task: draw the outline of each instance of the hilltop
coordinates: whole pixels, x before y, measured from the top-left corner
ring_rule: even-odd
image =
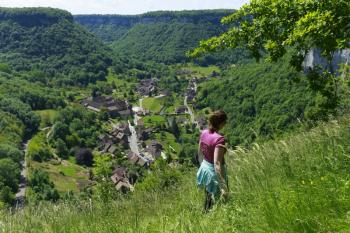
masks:
[[[84,84],[104,79],[106,75],[107,68],[111,63],[111,59],[108,53],[108,48],[96,37],[92,35],[86,30],[73,21],[73,17],[69,12],[61,10],[49,8],[0,8],[0,63],[6,63],[18,71],[35,69],[44,72],[49,76],[62,76],[60,81],[69,83]]]

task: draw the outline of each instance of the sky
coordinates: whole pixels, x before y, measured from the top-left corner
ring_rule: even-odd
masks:
[[[237,9],[244,4],[249,2],[249,0],[0,0],[0,7],[50,7],[64,9],[74,14],[137,14],[159,10],[179,10],[210,9]]]

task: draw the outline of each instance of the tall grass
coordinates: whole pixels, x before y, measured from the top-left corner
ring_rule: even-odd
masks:
[[[349,120],[343,120],[339,123],[335,121],[326,124],[306,133],[300,133],[281,141],[270,142],[262,145],[255,144],[251,150],[238,149],[228,156],[228,161],[231,195],[230,199],[225,203],[218,203],[210,213],[206,214],[202,213],[203,192],[195,187],[195,170],[190,170],[178,185],[167,190],[152,192],[136,191],[131,197],[127,197],[105,204],[98,202],[47,204],[35,207],[28,207],[22,211],[10,214],[5,212],[1,214],[0,232],[161,232],[350,232],[350,127]]]

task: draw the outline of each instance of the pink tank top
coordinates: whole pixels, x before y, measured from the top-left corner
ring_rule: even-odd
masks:
[[[200,149],[204,156],[204,159],[208,162],[213,164],[214,162],[214,151],[217,146],[225,146],[225,138],[216,132],[212,133],[209,132],[209,130],[203,130],[200,137]]]

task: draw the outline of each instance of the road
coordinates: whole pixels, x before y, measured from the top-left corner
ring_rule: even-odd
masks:
[[[134,126],[131,125],[130,121],[128,121],[129,127],[131,134],[128,138],[130,150],[138,155],[140,155],[138,144],[138,140],[136,131]],[[136,118],[136,113],[135,116]]]
[[[27,169],[26,162],[28,147],[30,140],[23,144],[24,152],[24,158],[21,162],[22,169],[21,172],[19,187],[19,189],[15,196],[15,206],[21,208],[19,207],[23,207],[25,203],[25,197],[27,181]]]
[[[188,105],[187,100],[188,97],[186,95],[184,101],[184,106],[186,106],[187,110],[190,115],[191,123],[195,123],[198,127],[198,124],[195,120],[195,116],[190,106]]]
[[[191,107],[188,104],[188,97],[189,96],[185,95],[184,102],[184,107],[185,105],[188,110],[189,115],[190,113],[190,117],[191,123],[197,124],[196,125],[196,127],[198,127],[198,123],[199,122],[195,121],[195,116],[193,112]],[[197,93],[197,83],[194,82],[194,89]]]

